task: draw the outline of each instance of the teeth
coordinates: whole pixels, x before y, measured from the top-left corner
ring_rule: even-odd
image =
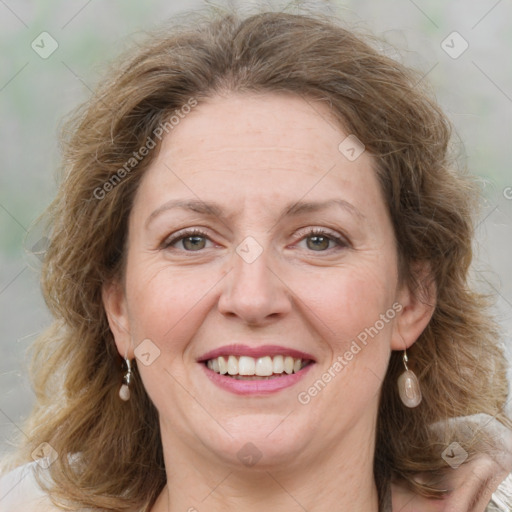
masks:
[[[257,358],[246,356],[238,356],[231,355],[227,357],[223,356],[208,360],[206,364],[208,368],[220,374],[227,374],[236,378],[247,378],[251,381],[250,377],[269,377],[279,375],[296,373],[306,365],[307,361],[289,356],[277,355],[272,357],[268,356]]]
[[[284,370],[287,374],[291,374],[293,371],[294,364],[294,360],[291,356],[287,356],[284,360]]]
[[[271,356],[264,356],[266,357],[261,357],[257,359],[256,364],[255,375],[260,376],[271,376],[273,373],[273,362]],[[300,364],[300,360],[299,361]]]
[[[220,374],[226,374],[228,370],[227,366],[227,362],[225,358],[221,356],[215,359],[218,361],[219,370]]]
[[[284,359],[282,355],[278,355],[273,357],[273,373],[282,373],[284,370]]]
[[[248,376],[256,374],[255,371],[256,364],[254,358],[245,356],[241,356],[238,361],[238,375],[246,375]],[[230,360],[233,356],[230,356]]]
[[[227,364],[227,373],[230,375],[237,375],[239,370],[238,365],[238,361],[236,357],[231,355],[228,359]]]

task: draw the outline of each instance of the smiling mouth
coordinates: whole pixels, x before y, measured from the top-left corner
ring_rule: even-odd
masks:
[[[254,358],[249,356],[240,356],[230,355],[228,356],[221,356],[207,360],[204,363],[208,368],[218,374],[238,380],[267,380],[297,373],[305,367],[314,362],[308,359],[294,358],[290,356],[279,355]]]

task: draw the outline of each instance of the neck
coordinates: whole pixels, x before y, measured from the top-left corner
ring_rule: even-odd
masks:
[[[217,463],[189,450],[176,450],[177,438],[168,443],[164,442],[169,437],[162,435],[168,484],[150,512],[221,512],[239,512],[255,512],[267,509],[276,512],[318,512],[322,511],[379,512],[378,495],[373,474],[374,441],[371,434],[364,436],[355,428],[344,437],[343,441],[329,447],[309,460],[287,461],[286,465],[277,464],[264,466],[259,463],[251,467],[242,467]]]

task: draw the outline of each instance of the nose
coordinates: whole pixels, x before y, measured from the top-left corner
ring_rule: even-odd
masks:
[[[270,249],[266,249],[253,261],[243,257],[243,253],[234,252],[232,259],[232,265],[231,270],[223,281],[223,288],[219,297],[218,308],[221,313],[226,316],[241,319],[245,324],[260,325],[268,323],[284,316],[290,311],[292,306],[291,293],[276,269],[270,267],[271,259],[268,255]]]

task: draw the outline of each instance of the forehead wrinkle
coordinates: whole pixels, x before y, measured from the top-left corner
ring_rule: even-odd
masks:
[[[164,212],[174,209],[181,209],[194,212],[203,215],[211,217],[217,217],[223,221],[235,216],[237,212],[232,212],[228,214],[219,204],[211,201],[203,201],[195,199],[173,199],[165,203],[152,212],[146,221],[146,227],[150,224],[152,220]],[[336,198],[324,201],[306,202],[302,201],[289,203],[281,212],[278,217],[278,222],[282,221],[285,217],[292,217],[307,213],[311,213],[326,209],[333,206],[337,206],[351,214],[363,220],[367,219],[356,207],[347,201],[339,198]]]

